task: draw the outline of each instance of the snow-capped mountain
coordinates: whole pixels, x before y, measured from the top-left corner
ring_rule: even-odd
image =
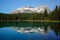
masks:
[[[47,9],[48,14],[50,11],[50,10],[47,5],[43,5],[38,7],[27,6],[19,8],[18,8],[12,12],[13,14],[20,13],[41,13],[39,12],[44,13],[44,10]]]

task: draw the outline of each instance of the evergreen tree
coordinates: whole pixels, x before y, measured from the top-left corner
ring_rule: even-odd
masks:
[[[60,20],[60,5],[58,9],[59,9],[58,11],[59,15],[59,20]]]
[[[52,13],[52,16],[51,16],[53,20],[58,20],[59,13],[58,12],[58,6],[56,6]]]
[[[45,9],[44,14],[44,18],[42,19],[47,19],[48,15],[47,13],[47,9]]]

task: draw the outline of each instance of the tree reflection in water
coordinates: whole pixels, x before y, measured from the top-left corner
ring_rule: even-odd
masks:
[[[50,28],[51,26],[51,28],[55,33],[57,36],[60,35],[60,23],[51,23]]]
[[[32,22],[20,21],[3,21],[5,22],[0,22],[0,28],[5,27],[10,27],[15,30],[23,33],[31,33],[38,32],[36,33],[46,34],[51,30],[53,30],[57,36],[60,35],[60,23],[58,21],[57,23],[55,22],[56,23],[50,22]]]

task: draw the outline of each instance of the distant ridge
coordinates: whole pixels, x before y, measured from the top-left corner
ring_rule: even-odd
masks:
[[[37,7],[27,6],[19,8],[18,8],[10,13],[13,13],[11,14],[23,13],[44,13],[44,10],[47,9],[47,12],[50,13],[50,10],[48,6],[46,5],[42,5]]]

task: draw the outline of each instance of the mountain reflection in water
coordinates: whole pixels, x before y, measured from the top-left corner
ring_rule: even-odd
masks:
[[[1,28],[3,29],[3,28],[10,28],[16,31],[16,32],[21,34],[22,33],[22,34],[26,34],[27,35],[27,34],[38,33],[39,35],[41,35],[41,38],[42,36],[45,37],[45,36],[42,35],[46,35],[48,39],[47,40],[50,39],[50,40],[60,40],[60,23],[59,22],[54,22],[54,23],[53,22],[26,22],[26,21],[4,21],[4,22],[0,22],[0,32],[1,32]],[[49,36],[52,36],[52,37],[49,37]],[[7,31],[8,29],[6,29]],[[37,34],[36,35],[37,36]],[[33,35],[34,36],[34,35]],[[32,37],[33,38],[33,37]],[[49,37],[49,38],[48,37]],[[42,38],[43,39],[43,38]],[[52,39],[51,39],[52,38]]]
[[[13,27],[13,29],[14,29],[18,32],[29,34],[27,33],[35,33],[36,32],[37,33],[46,34],[46,32],[43,26],[42,28],[39,27],[19,27],[21,28],[17,27]],[[47,27],[47,33],[50,29],[50,27]]]

